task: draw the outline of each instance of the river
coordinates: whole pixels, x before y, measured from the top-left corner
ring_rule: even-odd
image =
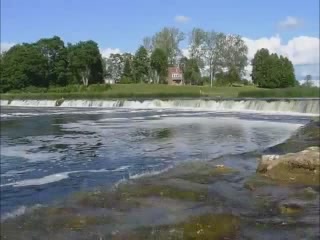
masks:
[[[301,114],[272,114],[245,112],[222,111],[218,112],[202,110],[153,108],[154,109],[128,108],[103,108],[85,107],[79,108],[71,107],[17,107],[3,106],[1,110],[1,213],[2,219],[13,218],[31,208],[48,205],[66,198],[75,192],[92,190],[98,187],[109,188],[120,182],[145,176],[155,175],[180,164],[191,161],[211,161],[225,156],[225,164],[240,171],[240,178],[255,172],[258,161],[254,158],[246,159],[242,154],[262,151],[269,147],[285,141],[296,129],[309,121],[310,116]],[[224,185],[217,186],[216,191],[226,194],[228,186]],[[235,188],[242,187],[243,182],[233,183]],[[230,196],[237,197],[229,192]]]

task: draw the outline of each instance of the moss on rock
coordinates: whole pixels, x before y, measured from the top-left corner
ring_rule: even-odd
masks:
[[[229,239],[233,239],[236,237],[240,224],[240,220],[238,217],[228,214],[205,214],[207,215],[196,216],[192,217],[181,223],[170,225],[150,227],[146,227],[138,229],[129,233],[121,233],[114,235],[112,239],[115,240],[129,239],[134,240],[138,239],[155,240],[181,239],[186,240],[190,239],[197,240],[212,240]],[[129,236],[131,238],[125,238]]]
[[[204,184],[208,184],[214,182],[218,176],[219,177],[229,174],[231,174],[237,172],[233,169],[228,167],[222,166],[217,166],[219,167],[207,168],[203,169],[200,171],[196,171],[178,176],[178,178],[179,178],[193,182]]]
[[[257,172],[261,173],[268,177],[275,180],[284,182],[289,183],[295,183],[309,185],[320,185],[320,176],[319,172],[320,170],[319,147],[310,147],[302,151],[295,153],[291,153],[283,155],[264,155],[261,160],[257,169]]]

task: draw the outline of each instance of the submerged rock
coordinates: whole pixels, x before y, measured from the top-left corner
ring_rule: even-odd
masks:
[[[291,215],[300,213],[303,209],[299,204],[295,203],[286,203],[282,204],[279,208],[280,213],[286,215]]]
[[[205,214],[207,215],[196,216],[189,219],[181,223],[170,225],[166,225],[150,227],[146,227],[135,230],[130,232],[124,233],[114,233],[111,239],[117,240],[132,239],[156,239],[160,240],[175,239],[181,239],[210,240],[231,239],[235,239],[240,225],[240,221],[239,217],[234,216],[230,214]]]
[[[310,185],[319,185],[320,183],[319,172],[320,168],[319,147],[310,147],[302,151],[295,153],[290,153],[282,155],[263,155],[257,169],[257,172],[265,174],[265,176],[269,177],[275,180],[280,180],[288,182],[298,183]]]

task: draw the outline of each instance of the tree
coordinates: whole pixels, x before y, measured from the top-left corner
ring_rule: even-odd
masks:
[[[165,52],[168,58],[168,62],[170,65],[174,65],[177,63],[178,57],[182,55],[179,46],[180,42],[184,40],[185,37],[183,32],[182,32],[177,28],[170,28],[166,27],[161,30],[161,31],[156,33],[151,39],[152,39],[152,49],[160,48],[161,49]],[[145,44],[147,40],[145,40]]]
[[[268,85],[268,64],[267,62],[270,55],[268,49],[262,48],[255,53],[254,57],[251,62],[252,66],[252,71],[251,75],[253,83],[258,86],[261,87]]]
[[[99,51],[98,45],[93,41],[88,41],[84,42],[80,42],[74,45],[69,44],[69,55],[70,67],[72,71],[75,81],[78,83],[82,82],[86,86],[92,83],[102,83],[103,81],[104,70],[103,69],[102,57]]]
[[[287,87],[291,87],[295,86],[296,78],[295,79],[294,67],[291,61],[286,57],[280,56],[280,60],[281,66],[282,67],[280,71],[283,75],[280,81],[280,87],[283,88]]]
[[[151,55],[150,64],[152,71],[156,72],[155,73],[154,75],[156,79],[152,82],[162,83],[165,83],[167,75],[168,67],[168,58],[164,50],[160,49],[161,48],[156,48],[152,53]]]
[[[149,72],[150,66],[150,62],[147,51],[143,46],[140,46],[140,47],[136,52],[133,62],[133,70],[136,83],[137,82],[148,82]]]
[[[199,28],[194,28],[191,33],[189,39],[189,46],[190,56],[191,58],[196,59],[198,65],[200,69],[204,68],[205,61],[204,58],[204,45],[206,38],[206,32],[203,30]]]
[[[133,75],[131,67],[130,60],[128,59],[126,59],[125,62],[122,76],[120,82],[125,83],[131,83],[133,80]]]
[[[224,48],[223,48],[225,41],[225,36],[223,33],[219,33],[212,31],[210,32],[206,32],[205,35],[203,47],[205,63],[208,67],[209,69],[209,73],[211,85],[212,88],[214,76],[218,71],[222,71],[224,61],[223,56],[223,52]]]
[[[66,85],[68,82],[68,75],[67,71],[68,65],[68,54],[67,50],[64,45],[64,43],[59,37],[55,36],[51,38],[44,38],[39,40],[36,45],[40,50],[43,55],[46,59],[47,67],[46,76],[47,82],[48,80],[49,85]]]
[[[197,60],[190,58],[192,59],[187,59],[185,67],[184,74],[183,72],[185,83],[188,84],[197,85],[202,84],[200,70],[198,66]]]
[[[47,69],[46,64],[46,60],[35,44],[23,44],[19,45],[16,45],[11,48],[5,53],[3,54],[1,64],[1,91],[4,92],[8,91],[12,89],[20,89],[25,88],[31,86],[43,87],[47,87],[48,83],[46,80],[46,73]]]
[[[276,53],[270,54],[267,49],[259,49],[256,53],[252,61],[252,72],[251,76],[252,76],[253,83],[260,87],[269,88],[282,88],[294,86],[296,83],[293,64],[288,58],[281,56],[279,57]]]
[[[120,81],[123,72],[124,64],[124,60],[122,55],[120,54],[111,54],[107,60],[106,61],[106,73],[108,77],[110,77],[116,81],[116,82]]]
[[[303,86],[308,87],[312,87],[313,86],[312,77],[310,74],[305,76]]]
[[[223,49],[223,66],[228,70],[226,71],[232,72],[237,71],[237,74],[240,78],[244,71],[244,70],[248,63],[248,57],[247,59],[248,52],[248,48],[242,38],[238,35],[230,35],[226,36],[222,36],[222,37],[224,41],[222,42],[217,42],[224,45],[220,47],[224,48]]]
[[[149,55],[151,55],[153,50],[152,40],[151,37],[145,37],[143,40],[143,46],[147,51]]]

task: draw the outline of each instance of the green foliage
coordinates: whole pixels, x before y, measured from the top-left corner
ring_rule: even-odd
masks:
[[[161,48],[157,48],[152,52],[150,62],[151,69],[157,73],[158,79],[154,80],[154,82],[161,83],[165,83],[167,75],[168,69],[168,58],[164,50],[160,49]]]
[[[161,31],[157,32],[152,38],[145,38],[144,40],[144,44],[146,47],[150,47],[149,46],[153,49],[159,48],[163,50],[168,58],[168,63],[171,65],[175,65],[177,62],[177,56],[181,55],[181,51],[179,47],[179,43],[184,40],[185,36],[183,32],[182,32],[177,28],[172,28],[164,27]]]
[[[184,80],[186,84],[197,85],[202,85],[203,82],[202,81],[199,66],[198,68],[198,63],[196,59],[185,59],[185,65],[183,69],[183,72]]]
[[[126,78],[129,79],[133,77],[131,66],[130,61],[129,59],[126,59],[124,63],[123,73],[122,74],[122,78]]]
[[[134,83],[134,80],[132,78],[123,76],[120,80],[120,83],[123,84],[130,84]]]
[[[121,79],[123,68],[124,60],[122,55],[120,54],[111,54],[109,58],[106,61],[106,76],[111,78],[115,80],[115,81],[119,81]]]
[[[13,47],[7,52],[6,52],[2,58],[1,65],[1,92],[5,92],[11,89],[20,89],[24,88],[28,86],[32,86],[47,87],[49,83],[45,81],[46,69],[46,60],[39,50],[36,45],[32,44],[23,44],[21,45],[17,45]]]
[[[236,68],[232,67],[229,71],[225,72],[218,72],[220,73],[216,74],[216,78],[215,85],[218,86],[238,86],[239,84],[242,85],[243,83],[240,76],[239,72]]]
[[[150,65],[150,59],[149,59],[147,50],[142,46],[137,50],[133,61],[134,73],[135,81],[138,82],[148,82]]]
[[[99,49],[96,43],[92,41],[80,42],[74,45],[69,44],[65,46],[63,41],[59,37],[55,36],[54,37],[41,39],[35,43],[31,44],[26,44],[16,45],[5,53],[1,55],[1,83],[0,92],[5,92],[22,89],[29,91],[28,87],[46,88],[50,86],[65,86],[74,83],[82,83],[86,85],[94,83],[102,83],[104,75],[103,64]]]
[[[85,42],[80,42],[74,45],[69,45],[69,54],[70,68],[73,74],[75,83],[82,83],[86,86],[92,83],[103,83],[103,71],[102,58],[97,44],[93,41],[87,41]]]
[[[269,51],[266,49],[259,49],[255,55],[252,61],[252,67],[253,67],[251,76],[252,76],[253,83],[260,87],[267,88],[279,88],[292,87],[296,85],[296,81],[294,73],[294,69],[293,65],[289,59],[285,57],[281,56],[280,57],[276,54],[269,54]]]
[[[192,86],[188,85],[182,86],[174,86],[163,84],[118,84],[112,85],[100,84],[92,84],[87,87],[81,84],[76,85],[70,85],[63,87],[51,87],[47,89],[47,92],[40,92],[36,90],[34,92],[26,93],[23,89],[18,91],[9,93],[1,94],[1,99],[58,99],[62,98],[67,99],[110,99],[119,98],[134,99],[138,98],[142,99],[157,98],[184,98],[197,97],[195,98],[204,97],[237,97],[240,91],[255,91],[256,87],[243,87],[239,88],[225,87],[216,87],[212,88],[207,86]]]
[[[64,45],[64,43],[59,37],[55,36],[52,38],[47,38],[41,39],[35,44],[40,50],[42,54],[46,60],[46,78],[49,85],[66,85],[68,82],[68,75],[67,71],[68,63],[67,59],[68,57],[68,52]]]

